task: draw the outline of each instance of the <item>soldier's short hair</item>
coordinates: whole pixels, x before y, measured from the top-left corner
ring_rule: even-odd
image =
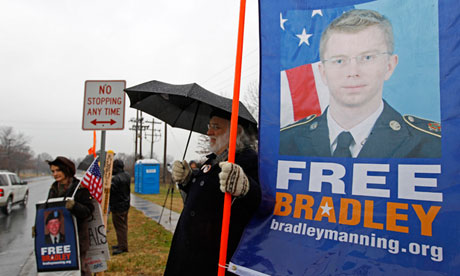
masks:
[[[343,14],[331,22],[323,32],[320,42],[320,58],[323,60],[326,45],[332,33],[336,32],[351,33],[355,33],[372,26],[378,26],[384,33],[388,53],[392,54],[394,50],[394,38],[392,24],[386,17],[377,12],[372,10],[354,9]]]

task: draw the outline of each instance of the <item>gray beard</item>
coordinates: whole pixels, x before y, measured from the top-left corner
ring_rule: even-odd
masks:
[[[221,150],[222,148],[227,147],[228,149],[229,139],[229,129],[227,132],[219,136],[213,136],[217,139],[216,140],[214,144],[215,145],[211,145],[211,142],[209,142],[209,150],[213,153],[217,154],[217,151]]]
[[[225,145],[220,145],[216,142],[217,143],[213,145],[215,146],[209,145],[209,149],[210,151],[211,152],[215,154],[219,154],[217,152],[222,149]],[[228,149],[228,145],[227,143],[227,147]]]

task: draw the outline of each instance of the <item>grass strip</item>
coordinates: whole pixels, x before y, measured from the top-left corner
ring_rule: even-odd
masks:
[[[166,230],[156,222],[151,219],[146,217],[142,212],[133,207],[129,209],[128,222],[128,238],[129,252],[113,256],[108,262],[108,270],[103,275],[163,275],[172,239],[172,233]],[[111,217],[109,215],[107,236],[110,252],[112,245],[117,245],[116,233],[112,223]]]
[[[129,252],[113,256],[108,262],[108,269],[103,275],[115,276],[134,275],[139,276],[150,275],[154,276],[159,275],[163,275],[172,239],[172,233],[165,229],[155,221],[147,217],[140,211],[133,207],[129,209],[128,222],[128,238]],[[165,205],[166,208],[171,208],[171,197],[172,199],[172,210],[179,213],[183,210],[183,202],[179,191],[175,186],[172,194],[171,186],[168,193],[168,185],[160,185],[160,194],[140,194],[134,192],[134,182],[131,185],[131,192],[138,196],[161,206]],[[116,233],[112,223],[111,215],[108,219],[107,237],[110,251],[112,252],[111,246],[117,244]],[[167,193],[169,197],[166,199]]]

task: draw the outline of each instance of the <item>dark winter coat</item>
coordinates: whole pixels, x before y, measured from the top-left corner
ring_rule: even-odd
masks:
[[[75,216],[77,220],[77,224],[79,241],[80,250],[82,255],[84,256],[89,248],[89,241],[88,224],[87,220],[94,211],[94,207],[92,203],[92,198],[88,190],[80,185],[76,193],[74,198],[75,204],[70,212]],[[53,198],[61,197],[65,197],[70,198],[73,194],[80,181],[74,177],[68,189],[63,194],[59,194],[58,186],[58,182],[55,181],[51,186],[49,192],[48,199]]]
[[[176,228],[174,234],[165,272],[165,276],[184,275],[217,275],[222,220],[223,214],[224,193],[221,192],[218,175],[221,170],[213,153],[198,172],[194,172],[190,180],[182,189],[187,193],[185,204]],[[250,189],[244,197],[234,198],[232,203],[227,255],[227,263],[235,251],[245,227],[259,206],[261,194],[258,178],[258,164],[257,153],[249,148],[235,155],[235,163],[242,167],[250,182]]]
[[[129,210],[130,204],[130,186],[131,178],[129,174],[124,171],[122,167],[115,167],[115,163],[114,165],[110,193],[110,200],[109,204],[111,212],[125,212]]]

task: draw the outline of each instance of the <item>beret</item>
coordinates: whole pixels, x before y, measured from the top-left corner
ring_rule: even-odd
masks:
[[[59,211],[55,210],[50,213],[48,215],[46,219],[46,225],[50,220],[55,219],[59,219],[61,215]]]

